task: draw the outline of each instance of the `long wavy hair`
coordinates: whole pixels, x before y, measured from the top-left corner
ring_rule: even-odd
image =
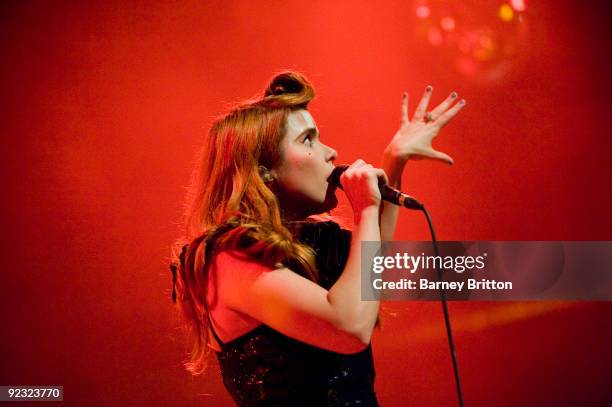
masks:
[[[194,344],[189,360],[185,362],[185,368],[195,376],[205,372],[209,351],[207,290],[209,270],[212,257],[218,250],[238,248],[245,254],[271,267],[280,263],[314,282],[319,282],[313,250],[299,242],[283,222],[277,197],[261,176],[259,170],[260,164],[271,170],[282,158],[280,143],[286,132],[286,118],[291,111],[306,108],[315,95],[314,88],[304,76],[296,72],[286,71],[273,76],[262,97],[244,102],[214,122],[202,147],[187,195],[184,214],[185,234],[174,246],[171,267],[173,274],[173,297],[194,339]]]

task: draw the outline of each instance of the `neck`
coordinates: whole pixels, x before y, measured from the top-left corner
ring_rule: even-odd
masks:
[[[300,207],[299,205],[282,205],[280,209],[281,218],[283,222],[297,222],[304,221],[313,214],[305,210],[304,206]]]

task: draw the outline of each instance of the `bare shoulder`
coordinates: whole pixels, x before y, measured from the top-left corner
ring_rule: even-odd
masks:
[[[217,279],[223,283],[218,289],[222,290],[236,284],[241,285],[258,277],[263,273],[272,271],[273,269],[237,250],[222,250],[215,255],[211,269]]]
[[[276,270],[260,262],[237,250],[222,250],[214,256],[210,271],[210,274],[212,286],[208,287],[216,292],[224,306],[235,311],[244,312],[242,304],[247,302],[255,284],[259,281],[267,274]]]

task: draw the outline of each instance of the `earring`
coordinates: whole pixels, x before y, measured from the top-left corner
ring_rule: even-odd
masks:
[[[258,170],[259,170],[259,174],[261,178],[264,183],[268,184],[273,182],[273,178],[269,171],[265,166],[261,165],[259,165]]]

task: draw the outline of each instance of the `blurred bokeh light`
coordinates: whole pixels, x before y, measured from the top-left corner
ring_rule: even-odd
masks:
[[[415,3],[415,12],[417,18],[416,34],[433,47],[439,48],[452,62],[457,72],[471,80],[484,83],[503,82],[507,74],[515,68],[519,68],[529,54],[532,41],[537,39],[532,36],[529,27],[529,19],[525,2],[517,0],[510,3],[499,1],[474,1],[458,2],[442,0],[424,0]]]

